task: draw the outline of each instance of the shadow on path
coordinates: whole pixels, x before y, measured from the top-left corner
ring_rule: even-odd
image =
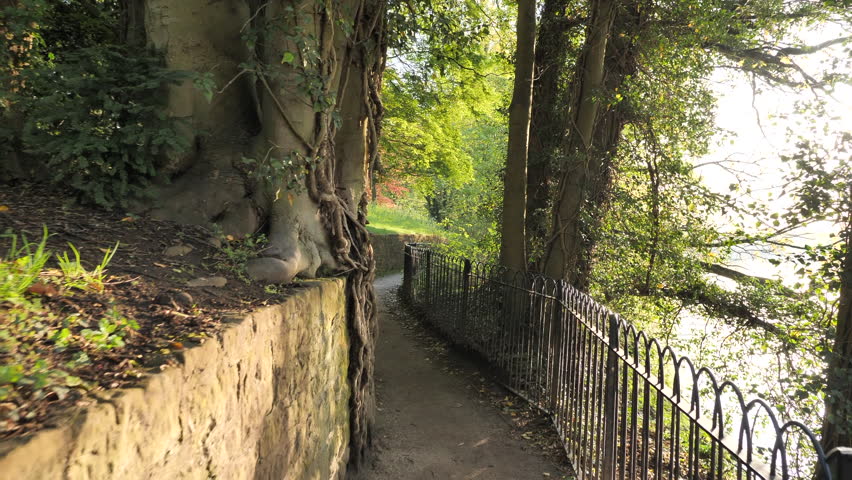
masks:
[[[380,303],[380,329],[376,364],[378,405],[377,422],[374,433],[374,449],[367,464],[355,479],[362,480],[476,479],[481,480],[564,479],[563,467],[523,440],[492,403],[488,402],[470,382],[470,378],[479,378],[472,363],[452,354],[450,359],[441,358],[433,345],[404,327],[412,322],[398,302],[396,291],[401,282],[401,274],[379,278],[375,284]]]

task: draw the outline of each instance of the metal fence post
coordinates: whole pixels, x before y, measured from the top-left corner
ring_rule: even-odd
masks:
[[[412,303],[412,292],[411,292],[413,272],[413,268],[412,248],[410,244],[406,244],[404,248],[404,257],[403,280],[402,285],[403,297],[408,304]]]
[[[564,312],[562,301],[564,289],[564,281],[558,281],[556,286],[552,308],[550,335],[550,353],[549,351],[550,363],[549,394],[550,398],[549,407],[553,413],[558,411],[559,403],[563,401],[565,396],[561,384],[563,369],[564,348],[563,339],[565,332],[563,328],[564,320]]]
[[[614,480],[616,472],[616,443],[617,427],[618,373],[618,354],[617,356],[619,330],[618,317],[614,314],[610,314],[608,318],[609,322],[607,359],[605,384],[604,411],[603,416],[604,420],[603,471],[603,480]]]
[[[843,480],[852,478],[852,447],[836,447],[826,454],[826,459],[832,480]],[[819,478],[824,478],[827,476],[823,475]]]
[[[432,252],[431,248],[425,251],[425,255],[426,265],[425,264],[426,288],[425,295],[427,304],[431,309],[433,300],[432,297],[432,261],[431,263],[432,256]]]
[[[468,329],[468,313],[470,285],[470,279],[472,267],[470,259],[465,258],[464,261],[462,283],[461,310],[460,321],[465,331]]]

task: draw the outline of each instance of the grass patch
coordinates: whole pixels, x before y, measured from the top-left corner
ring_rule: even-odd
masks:
[[[118,247],[105,249],[103,260],[91,270],[82,264],[78,250],[70,244],[71,256],[66,252],[55,256],[56,269],[48,265],[53,255],[46,248],[48,233],[46,227],[38,244],[8,232],[2,235],[11,246],[0,260],[0,401],[4,406],[6,419],[16,423],[31,420],[40,414],[34,405],[63,399],[74,389],[87,389],[91,386],[79,376],[92,362],[91,358],[105,351],[119,349],[125,346],[125,337],[140,328],[134,320],[126,318],[115,305],[108,305],[110,299],[99,297],[104,290],[106,268]],[[82,309],[65,310],[56,306],[79,296],[93,296],[104,311],[95,315],[85,315]]]
[[[409,209],[395,208],[372,204],[369,208],[367,229],[372,233],[379,234],[421,234],[444,235],[445,233],[441,227],[424,213],[413,211]]]

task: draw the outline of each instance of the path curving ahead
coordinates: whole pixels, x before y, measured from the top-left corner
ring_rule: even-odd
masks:
[[[475,367],[461,359],[441,360],[425,341],[404,328],[404,324],[411,321],[399,304],[395,294],[403,276],[392,275],[378,279],[375,284],[380,304],[380,328],[376,364],[378,406],[377,421],[374,433],[374,447],[366,466],[354,478],[358,480],[383,480],[460,479],[495,480],[558,479],[563,478],[560,468],[521,440],[512,432],[512,428],[489,402],[484,402],[464,379],[470,376],[447,374],[448,369],[472,372]]]

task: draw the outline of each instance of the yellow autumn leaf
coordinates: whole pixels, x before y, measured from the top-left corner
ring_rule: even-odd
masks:
[[[11,209],[8,206],[4,205],[0,205],[0,212],[7,212]]]

